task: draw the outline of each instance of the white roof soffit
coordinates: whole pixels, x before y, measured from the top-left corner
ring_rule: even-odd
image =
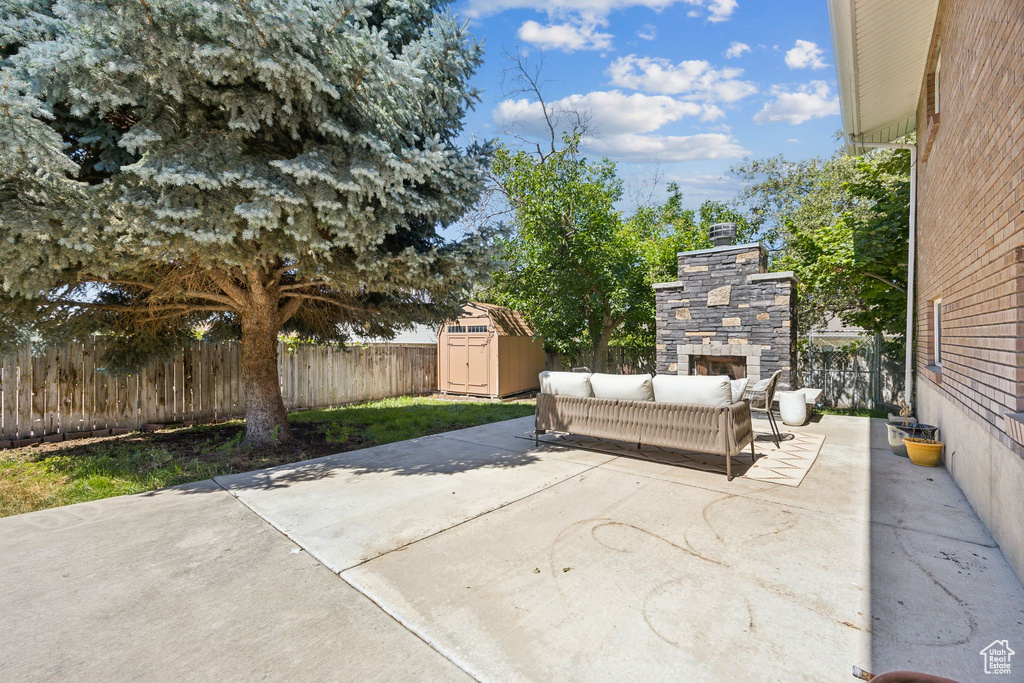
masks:
[[[828,0],[832,36],[844,129],[851,153],[865,151],[856,142],[891,142],[915,130],[917,109],[936,17],[939,0]]]

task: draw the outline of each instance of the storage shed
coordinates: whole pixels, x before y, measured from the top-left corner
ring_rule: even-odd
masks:
[[[462,314],[456,319],[445,323],[441,328],[438,341],[438,388],[443,393],[496,397],[502,397],[537,389],[539,385],[538,374],[545,369],[545,354],[541,340],[534,337],[532,331],[521,315],[507,308],[483,303],[469,303],[463,307]]]

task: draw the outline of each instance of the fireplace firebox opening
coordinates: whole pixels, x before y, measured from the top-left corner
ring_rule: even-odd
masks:
[[[699,355],[691,357],[690,375],[717,376],[725,375],[733,380],[747,377],[746,358],[742,356],[728,356]]]

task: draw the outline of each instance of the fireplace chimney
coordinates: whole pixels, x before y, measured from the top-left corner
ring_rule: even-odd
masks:
[[[782,371],[780,383],[796,386],[796,309],[797,279],[793,272],[767,272],[767,252],[760,244],[735,244],[736,226],[731,223],[720,223],[710,227],[709,236],[719,244],[715,247],[684,252],[677,254],[677,272],[675,281],[654,284],[656,303],[657,372],[662,373],[746,376],[753,382],[771,377],[775,371]]]
[[[725,223],[718,223],[711,225],[709,231],[710,237],[716,247],[729,246],[734,244],[737,234],[737,227],[736,223],[727,222]]]

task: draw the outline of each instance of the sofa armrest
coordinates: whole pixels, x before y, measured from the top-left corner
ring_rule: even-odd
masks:
[[[727,431],[729,435],[729,447],[731,454],[737,454],[753,440],[753,433],[749,401],[742,400],[730,405],[728,411],[730,427]]]

